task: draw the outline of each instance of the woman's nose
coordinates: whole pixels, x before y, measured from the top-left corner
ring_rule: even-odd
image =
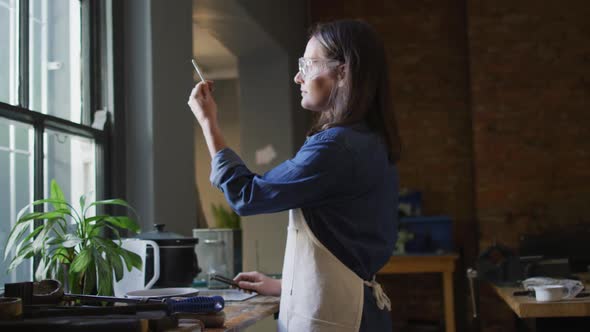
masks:
[[[297,84],[303,84],[303,80],[302,75],[300,71],[298,71],[294,78],[294,82]]]

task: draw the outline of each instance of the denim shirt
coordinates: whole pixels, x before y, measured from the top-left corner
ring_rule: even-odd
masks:
[[[242,215],[278,212],[290,209],[301,208],[309,227],[319,241],[343,263],[364,280],[370,280],[390,258],[397,238],[397,217],[398,177],[396,167],[388,161],[387,150],[383,141],[369,130],[365,124],[330,128],[309,137],[295,156],[261,176],[251,172],[232,149],[223,149],[213,157],[211,171],[211,183],[222,191],[233,210]],[[359,331],[391,331],[392,327],[390,312],[378,308],[371,289],[365,285],[362,317]]]
[[[262,175],[252,173],[235,152],[228,148],[219,151],[212,160],[211,182],[223,192],[232,209],[240,215],[248,215],[277,212],[300,207],[310,228],[319,241],[349,268],[363,279],[368,281],[387,262],[392,253],[397,236],[397,217],[398,177],[396,167],[388,161],[387,149],[381,138],[369,130],[364,123],[350,126],[330,128],[309,137],[295,156]]]

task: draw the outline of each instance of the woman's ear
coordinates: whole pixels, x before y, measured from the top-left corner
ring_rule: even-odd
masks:
[[[337,72],[338,86],[340,87],[344,86],[344,84],[346,77],[347,73],[346,66],[343,64],[342,64],[337,67]]]
[[[346,78],[347,72],[346,65],[344,64],[340,64],[342,65],[338,65],[337,70],[338,74],[338,78],[339,80],[343,80]]]

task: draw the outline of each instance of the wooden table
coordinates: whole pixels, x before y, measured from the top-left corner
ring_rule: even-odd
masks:
[[[555,331],[566,332],[588,332],[590,324],[590,296],[552,302],[537,302],[534,297],[525,295],[523,296],[515,296],[514,292],[524,290],[520,287],[502,287],[491,284],[492,287],[498,295],[512,310],[517,318],[515,322],[517,331],[524,331],[551,332]],[[586,290],[590,285],[590,274],[586,273],[576,274],[585,284]]]
[[[248,300],[237,302],[226,302],[224,310],[226,317],[224,328],[208,328],[204,330],[207,332],[230,332],[241,331],[259,321],[278,312],[280,300],[279,297],[265,296],[257,296]]]
[[[453,275],[455,268],[455,263],[458,258],[458,254],[445,254],[441,255],[406,255],[392,256],[388,262],[377,274],[423,273],[441,273],[443,282],[444,310],[445,328],[447,332],[452,332],[456,331],[454,306],[454,298]]]
[[[143,311],[139,313],[126,314],[108,314],[102,315],[45,317],[11,321],[0,320],[0,331],[11,330],[49,330],[53,331],[65,329],[74,331],[93,330],[107,330],[112,327],[117,330],[142,331],[149,331],[150,323],[155,323],[160,328],[175,332],[199,331],[202,323],[193,318],[180,318],[176,327],[176,321],[169,317],[167,311],[161,310],[159,311]],[[280,301],[278,297],[264,296],[257,296],[247,300],[238,302],[226,302],[224,310],[225,316],[225,323],[223,328],[205,328],[205,332],[241,331],[259,321],[278,312]]]
[[[578,298],[553,302],[537,302],[534,297],[526,296],[514,296],[514,292],[523,290],[522,288],[514,287],[500,287],[492,285],[496,293],[501,297],[516,314],[520,318],[538,318],[561,317],[583,317],[590,316],[590,297]],[[590,287],[587,283],[586,287]]]

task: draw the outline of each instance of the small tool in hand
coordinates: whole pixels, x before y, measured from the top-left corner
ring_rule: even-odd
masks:
[[[240,287],[238,283],[233,280],[220,275],[215,274],[210,277],[211,280],[216,280],[223,283],[227,284],[235,288],[245,291],[249,293],[252,292],[251,290]]]
[[[192,63],[195,70],[201,80],[201,81],[205,82],[205,79],[202,74],[195,60],[193,59],[192,58]]]

